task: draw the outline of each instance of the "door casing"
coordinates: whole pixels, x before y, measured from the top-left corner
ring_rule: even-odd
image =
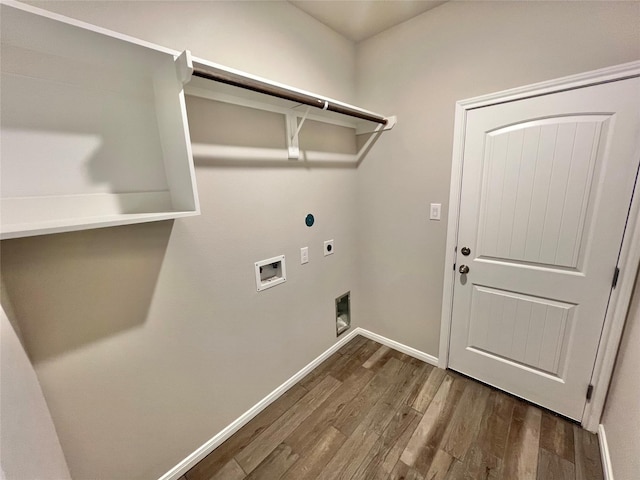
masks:
[[[457,241],[466,118],[468,110],[544,95],[640,76],[640,61],[636,61],[548,81],[477,97],[456,102],[453,153],[448,218],[441,325],[438,366],[447,369],[449,362],[449,345],[452,317],[455,252]],[[587,402],[581,423],[584,428],[593,432],[597,431],[613,370],[634,285],[640,262],[640,195],[638,191],[638,181],[636,181],[636,190],[632,200],[618,263],[620,274],[616,288],[612,292],[604,323],[600,344],[597,352],[591,383],[594,387],[591,400]],[[640,159],[640,150],[634,155]]]

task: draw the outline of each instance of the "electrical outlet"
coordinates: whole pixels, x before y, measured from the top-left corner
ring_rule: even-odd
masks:
[[[332,239],[324,242],[324,256],[330,255],[334,253],[335,249],[334,248],[334,240]]]
[[[433,220],[440,220],[441,218],[441,204],[439,203],[431,203],[430,206],[430,219]]]
[[[300,258],[301,264],[305,264],[308,263],[309,259],[309,256],[308,247],[302,247],[300,250]]]

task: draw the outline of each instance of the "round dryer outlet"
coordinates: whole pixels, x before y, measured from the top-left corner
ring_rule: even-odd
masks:
[[[324,256],[330,255],[334,253],[335,249],[334,248],[334,240],[332,239],[324,242]]]

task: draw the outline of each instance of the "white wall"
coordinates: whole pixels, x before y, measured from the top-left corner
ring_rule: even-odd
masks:
[[[633,60],[640,59],[640,2],[459,2],[447,3],[357,45],[357,85],[358,101],[377,111],[398,115],[399,124],[382,138],[358,170],[358,209],[359,257],[363,301],[360,315],[367,320],[367,328],[433,355],[438,355],[448,202],[452,151],[455,101],[463,99]],[[442,221],[428,221],[431,202],[444,204]]]
[[[334,342],[333,305],[334,297],[351,289],[355,323],[431,354],[437,354],[451,154],[454,102],[463,98],[640,58],[639,3],[626,2],[450,2],[361,44],[356,47],[285,2],[41,2],[44,7],[174,48],[190,48],[196,55],[385,113],[399,115],[399,126],[384,135],[357,170],[198,162],[196,171],[203,216],[177,221],[6,241],[2,243],[2,273],[27,349],[33,360],[74,478],[153,478],[162,474]],[[289,282],[259,294],[254,291],[252,262],[281,253],[288,255]],[[429,202],[443,202],[443,221],[427,221]],[[336,255],[319,258],[323,239],[336,238]],[[303,267],[297,264],[300,246],[310,246],[311,263]],[[206,131],[207,115],[196,113],[191,128]],[[302,222],[308,212],[316,214],[317,225],[309,230]],[[358,99],[354,99],[354,64],[358,73]]]
[[[9,480],[24,480],[53,478],[61,480],[70,479],[69,471],[46,403],[35,372],[22,346],[3,309],[0,309],[0,442],[2,446],[2,456],[0,460],[2,478]]]
[[[609,447],[614,479],[619,480],[624,480],[636,478],[640,469],[640,459],[638,455],[640,446],[640,376],[638,372],[640,361],[640,286],[637,280],[634,295],[632,300],[612,380],[608,394],[602,421],[604,426]]]
[[[335,342],[334,298],[351,289],[358,320],[355,266],[355,170],[347,168],[307,167],[268,163],[262,165],[230,163],[198,162],[195,168],[203,215],[175,221],[12,240],[2,242],[2,276],[29,354],[40,379],[73,478],[158,478]],[[194,55],[346,101],[353,101],[355,46],[286,2],[42,2],[37,5],[176,49],[190,48]],[[286,254],[288,282],[257,294],[252,263],[280,254]],[[215,132],[219,126],[190,102],[192,130]],[[232,125],[247,140],[268,127],[256,118]],[[322,241],[335,238],[336,254],[322,258]],[[310,246],[310,264],[299,266],[299,248]],[[309,229],[303,224],[307,212],[316,215],[316,225]]]

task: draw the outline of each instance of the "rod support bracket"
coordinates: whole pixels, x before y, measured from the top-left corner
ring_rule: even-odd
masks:
[[[397,116],[394,115],[392,116],[385,117],[387,121],[383,128],[384,131],[391,130],[397,123]]]

